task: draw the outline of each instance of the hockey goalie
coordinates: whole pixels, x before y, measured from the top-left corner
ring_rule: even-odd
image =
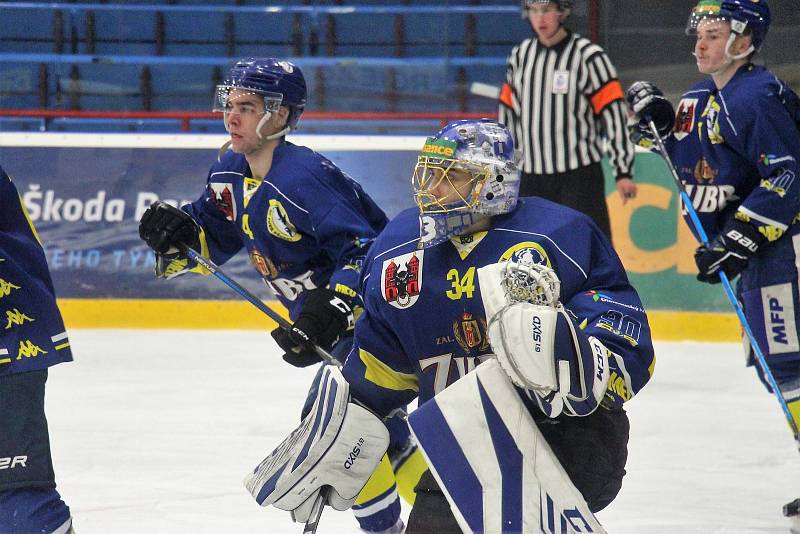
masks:
[[[629,425],[623,405],[649,381],[655,364],[646,313],[608,239],[587,216],[539,198],[518,198],[519,176],[513,142],[507,127],[488,119],[456,121],[426,140],[413,173],[416,207],[402,212],[386,228],[370,250],[362,272],[363,312],[356,324],[355,344],[341,371],[329,368],[313,409],[301,426],[247,477],[246,486],[259,503],[288,510],[312,532],[322,503],[337,509],[346,509],[381,457],[387,440],[382,420],[417,397],[419,408],[408,417],[430,469],[421,478],[405,532],[527,532],[562,533],[604,532],[594,515],[617,497],[625,470]]]

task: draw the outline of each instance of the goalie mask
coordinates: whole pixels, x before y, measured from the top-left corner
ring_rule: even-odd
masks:
[[[245,95],[257,95],[263,99],[264,107],[252,111],[263,115],[256,128],[257,135],[261,138],[261,130],[266,123],[281,106],[285,106],[289,112],[285,128],[278,132],[269,136],[265,140],[274,139],[284,136],[291,130],[295,129],[306,104],[307,96],[306,84],[301,69],[290,62],[271,58],[247,58],[239,61],[231,68],[224,82],[216,87],[213,111],[224,113],[224,123],[227,131],[228,127],[228,117],[232,110],[235,100]]]
[[[436,245],[452,236],[465,233],[472,226],[490,216],[508,213],[516,207],[520,183],[520,172],[515,162],[514,144],[509,130],[498,122],[488,119],[455,121],[446,126],[434,136],[427,139],[417,162],[412,179],[416,203],[420,211],[420,248]]]
[[[690,15],[686,30],[687,35],[696,35],[699,26],[725,21],[730,22],[731,32],[726,48],[726,56],[729,62],[743,58],[760,49],[766,37],[771,21],[770,9],[766,0],[701,0],[693,9]],[[734,56],[730,54],[730,48],[737,36],[749,35],[751,39],[751,46],[746,51]]]

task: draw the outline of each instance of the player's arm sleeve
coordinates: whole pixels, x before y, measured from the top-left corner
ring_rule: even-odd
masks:
[[[200,228],[199,236],[200,248],[197,252],[219,265],[224,264],[243,247],[242,239],[236,227],[236,223],[228,220],[215,204],[211,196],[210,187],[207,186],[200,198],[193,202],[180,207],[185,211],[196,221]],[[194,272],[207,275],[208,271],[181,255],[170,254],[157,256],[156,267],[157,276],[169,278],[189,272]]]
[[[518,140],[522,139],[521,124],[519,119],[520,113],[520,97],[517,93],[518,89],[514,85],[514,79],[517,66],[519,47],[518,45],[512,51],[508,59],[505,80],[501,88],[499,99],[498,121],[508,127],[514,138],[516,147],[521,146]]]
[[[393,410],[403,407],[417,397],[419,389],[418,377],[408,358],[402,350],[402,345],[370,300],[375,295],[365,294],[365,310],[356,322],[354,345],[343,367],[342,371],[350,386],[352,395],[360,402],[383,417],[390,415]]]
[[[333,260],[335,267],[329,279],[330,289],[356,299],[362,269],[367,251],[386,222],[385,214],[363,193],[359,186],[344,194],[355,196],[350,201],[338,195],[334,196],[326,193],[333,202],[328,211],[313,213],[313,232],[320,248]]]
[[[648,320],[639,296],[628,280],[624,268],[607,240],[595,235],[590,269],[584,288],[564,303],[565,308],[576,317],[580,327],[587,335],[597,338],[611,352],[608,356],[610,376],[607,390],[602,405],[606,407],[618,407],[629,400],[645,386],[652,376],[655,365],[655,357]]]
[[[743,201],[736,213],[736,218],[754,225],[771,242],[782,236],[800,212],[800,186],[797,179],[800,168],[797,163],[800,156],[800,133],[792,117],[775,95],[761,96],[754,110],[747,114],[750,120],[738,126],[734,121],[736,116],[724,116],[720,118],[720,130],[729,145],[749,161],[754,162],[759,176],[759,184]]]
[[[617,177],[624,176],[632,176],[635,148],[629,139],[626,126],[627,122],[627,109],[624,98],[624,92],[614,67],[605,53],[595,45],[588,47],[592,54],[586,59],[587,79],[587,91],[593,112],[598,117],[607,141],[607,151],[609,159]]]

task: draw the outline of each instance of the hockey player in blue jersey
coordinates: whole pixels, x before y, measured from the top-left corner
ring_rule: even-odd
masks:
[[[503,380],[514,385],[528,418],[532,418],[592,512],[606,507],[620,491],[626,463],[629,422],[622,404],[638,393],[651,377],[655,360],[645,311],[608,239],[586,215],[538,197],[518,199],[519,173],[515,161],[513,141],[507,128],[493,120],[452,122],[425,143],[413,175],[417,207],[401,212],[382,232],[370,250],[362,276],[363,312],[356,324],[355,343],[339,378],[330,374],[327,393],[319,396],[312,416],[248,477],[247,486],[259,503],[275,505],[305,518],[314,483],[326,485],[326,503],[343,510],[359,486],[358,461],[367,462],[382,450],[380,425],[362,407],[383,418],[418,397],[420,408],[410,416],[410,421],[472,375],[499,362]],[[496,494],[479,483],[470,491],[470,475],[459,460],[472,447],[477,462],[501,462],[487,472],[499,472],[520,453],[515,447],[507,455],[473,447],[492,430],[476,422],[471,425],[476,439],[445,448],[444,461],[422,476],[406,532],[462,532],[464,515],[479,514]],[[540,304],[509,302],[500,273],[536,281],[527,293]],[[323,407],[342,402],[348,406],[344,419],[319,423]],[[446,440],[453,429],[445,426],[414,429],[436,440]],[[350,451],[351,461],[341,468],[327,450]],[[461,497],[475,504],[459,510],[458,524],[451,504]],[[513,472],[503,474],[503,491],[514,492]],[[500,520],[487,512],[486,522]],[[533,531],[529,521],[520,530]],[[438,481],[450,484],[444,492]]]
[[[351,345],[354,319],[361,311],[361,300],[357,293],[360,270],[370,245],[386,223],[385,214],[362,189],[360,185],[322,155],[286,140],[285,135],[296,128],[306,103],[306,85],[301,69],[292,63],[271,58],[251,58],[238,61],[223,84],[217,87],[214,110],[222,113],[230,139],[209,171],[205,191],[197,201],[178,209],[161,202],[154,203],[141,218],[140,235],[157,254],[157,275],[168,277],[198,268],[181,257],[177,244],[188,245],[220,265],[244,248],[252,263],[289,312],[294,328],[289,332],[277,327],[272,333],[289,364],[304,367],[321,361],[309,344],[316,344],[343,360]],[[391,464],[386,459],[353,509],[363,530],[395,532],[401,528],[399,501]],[[408,428],[402,420],[395,420],[393,426],[391,454],[401,492],[413,499],[412,488],[419,476],[421,461],[418,454],[408,457],[411,451]]]
[[[0,309],[3,313],[3,327],[0,331],[0,533],[31,534],[72,534],[72,520],[69,508],[57,492],[51,455],[48,428],[44,408],[45,387],[49,368],[59,363],[72,361],[70,344],[58,306],[44,251],[15,186],[0,166]]]
[[[767,0],[703,0],[693,9],[687,30],[697,36],[694,52],[699,72],[710,76],[683,94],[676,113],[655,84],[639,81],[629,89],[627,97],[639,122],[631,121],[632,139],[649,148],[652,140],[645,118],[654,118],[665,140],[665,145],[710,240],[710,245],[698,247],[695,256],[701,282],[718,283],[720,270],[732,279],[739,276],[737,292],[748,322],[794,418],[800,425],[800,295],[798,287],[800,256],[800,226],[797,217],[800,212],[800,184],[796,183],[800,168],[800,103],[795,92],[764,67],[754,65],[751,60],[765,40],[771,18]],[[760,366],[755,366],[760,378],[769,389]],[[748,349],[750,364],[755,359]]]

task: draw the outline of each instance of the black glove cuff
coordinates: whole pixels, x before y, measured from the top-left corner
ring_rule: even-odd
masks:
[[[757,254],[759,249],[766,241],[766,237],[758,231],[756,227],[748,223],[733,218],[725,227],[723,231],[720,235],[724,241],[726,248],[747,257],[751,257]]]

